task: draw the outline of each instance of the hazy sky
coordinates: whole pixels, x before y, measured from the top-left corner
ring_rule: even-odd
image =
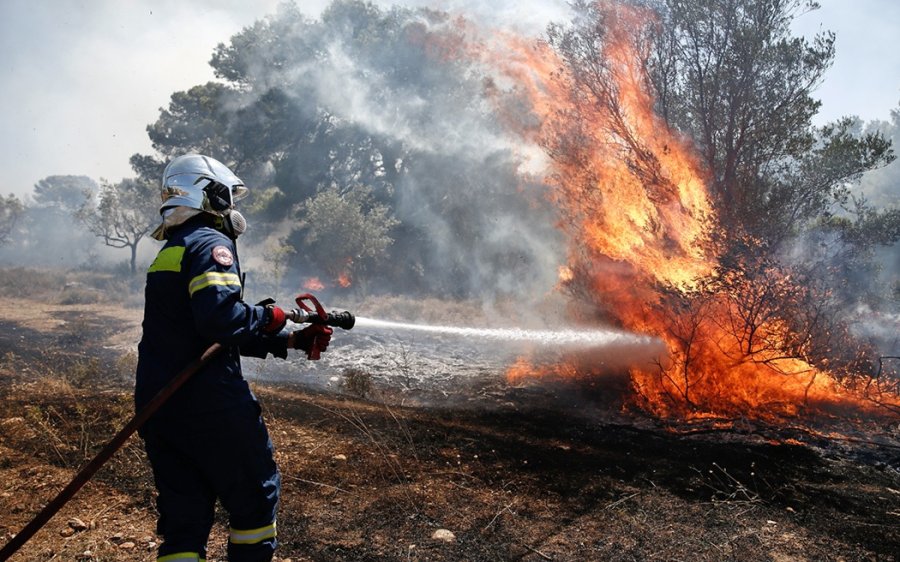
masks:
[[[172,93],[213,79],[208,61],[215,46],[255,20],[273,11],[279,0],[55,0],[0,0],[0,92],[4,104],[0,110],[0,161],[3,173],[0,193],[27,194],[38,180],[51,174],[81,174],[115,181],[131,174],[128,159],[134,152],[151,152],[144,127],[154,121]],[[807,36],[822,28],[837,32],[837,60],[817,94],[824,103],[818,123],[851,113],[866,119],[888,119],[890,110],[900,105],[900,8],[898,0],[820,0],[823,9],[802,16],[796,29]],[[499,20],[526,32],[539,33],[549,20],[564,20],[568,6],[564,0],[397,0],[378,0],[377,4],[425,5],[473,14],[477,21]],[[328,0],[300,0],[296,3],[311,17],[317,17]]]

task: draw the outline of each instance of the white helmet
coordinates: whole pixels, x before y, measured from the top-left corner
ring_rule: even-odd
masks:
[[[243,182],[225,165],[211,157],[195,154],[188,154],[174,158],[165,168],[162,180],[160,213],[163,217],[163,224],[151,235],[157,239],[165,239],[167,228],[173,227],[202,212],[208,213],[221,218],[221,228],[235,239],[246,230],[246,219],[237,211],[233,210],[234,203],[247,195],[248,191]]]

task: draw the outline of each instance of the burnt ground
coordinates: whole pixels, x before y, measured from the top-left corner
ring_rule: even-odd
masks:
[[[278,377],[254,378],[283,474],[283,500],[279,517],[280,560],[770,560],[900,560],[900,448],[860,432],[852,439],[826,439],[802,430],[737,424],[730,430],[664,427],[655,421],[610,412],[600,395],[562,384],[507,387],[499,377],[443,388],[432,397],[381,387],[381,379],[350,385],[344,372],[344,387]],[[139,313],[111,305],[50,305],[0,299],[0,543],[19,530],[126,421],[131,412],[130,388]],[[153,560],[156,542],[153,482],[138,439],[132,439],[95,478],[11,560]],[[209,560],[224,560],[225,518],[221,515],[211,537]],[[343,375],[326,369],[318,379],[332,382]],[[449,542],[433,537],[440,528],[454,533]],[[349,395],[348,390],[370,395],[368,400]],[[897,435],[896,423],[881,433]]]

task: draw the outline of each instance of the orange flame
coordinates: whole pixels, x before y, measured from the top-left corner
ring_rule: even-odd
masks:
[[[310,291],[319,291],[325,288],[325,286],[318,277],[310,277],[305,280],[302,286],[305,290]]]
[[[703,284],[715,279],[718,256],[709,236],[717,221],[702,169],[689,144],[657,117],[641,71],[644,58],[639,34],[652,16],[640,9],[601,3],[608,16],[603,22],[608,27],[599,53],[603,82],[574,78],[554,51],[546,44],[531,44],[518,37],[501,34],[472,48],[445,49],[444,54],[475,56],[499,72],[485,92],[495,98],[502,121],[523,137],[548,149],[552,161],[546,181],[553,189],[552,199],[564,216],[561,225],[572,241],[567,265],[559,269],[559,283],[591,288],[604,311],[623,326],[637,332],[658,335],[665,340],[671,357],[652,370],[631,369],[632,402],[655,415],[682,417],[739,416],[757,417],[793,416],[808,410],[834,412],[851,407],[857,411],[872,409],[861,396],[849,394],[832,375],[795,357],[780,357],[775,348],[747,349],[728,324],[741,313],[729,295],[693,296]],[[570,366],[536,367],[524,358],[508,369],[508,381],[517,382],[531,376],[584,376]],[[753,337],[764,340],[789,337],[785,320],[774,317],[761,323]],[[662,305],[666,292],[678,294],[685,306],[675,309]],[[509,108],[528,107],[528,115],[517,114]]]
[[[337,284],[343,288],[347,288],[351,286],[352,282],[349,273],[345,271],[340,273],[337,279]]]

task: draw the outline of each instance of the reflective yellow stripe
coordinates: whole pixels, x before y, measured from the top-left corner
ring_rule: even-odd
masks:
[[[254,544],[276,537],[276,523],[274,522],[271,524],[257,529],[247,530],[241,530],[230,528],[230,542],[234,544]]]
[[[205,562],[205,559],[200,558],[199,553],[195,552],[182,552],[178,553],[172,554],[157,558],[157,562]]]
[[[192,297],[194,293],[206,287],[215,285],[220,286],[228,286],[232,285],[237,286],[241,285],[240,279],[238,275],[234,273],[208,272],[197,276],[192,279],[189,285],[189,293]]]
[[[151,265],[148,272],[168,271],[175,272],[180,272],[182,259],[186,248],[182,246],[173,246],[161,250],[158,254],[155,260]]]

